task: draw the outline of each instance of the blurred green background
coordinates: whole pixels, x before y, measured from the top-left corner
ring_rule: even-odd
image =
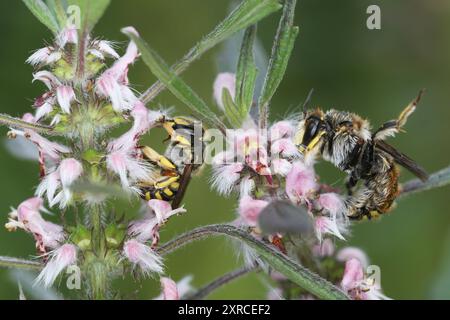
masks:
[[[300,28],[300,35],[285,78],[271,106],[271,116],[274,121],[292,112],[305,97],[310,88],[315,88],[313,103],[326,109],[332,107],[356,112],[370,119],[374,126],[394,117],[416,96],[420,88],[427,88],[426,94],[407,126],[408,133],[400,135],[392,143],[422,164],[431,172],[449,165],[450,149],[450,2],[435,0],[366,1],[362,0],[298,0],[296,21]],[[380,266],[382,271],[382,285],[387,296],[398,299],[450,298],[450,226],[449,187],[412,196],[402,200],[391,214],[376,222],[356,224],[346,244],[362,247],[368,254],[372,263]],[[95,35],[118,41],[125,47],[126,41],[119,28],[129,25],[135,26],[146,40],[169,62],[174,63],[197,41],[226,16],[230,4],[227,0],[114,0],[95,30]],[[51,39],[49,32],[32,16],[20,1],[0,1],[0,28],[2,36],[0,55],[0,112],[19,116],[28,111],[34,98],[43,92],[43,86],[31,83],[32,68],[24,63],[31,52]],[[240,265],[229,240],[218,238],[195,243],[169,256],[166,261],[168,274],[178,280],[188,273],[194,276],[193,284],[199,286]],[[235,200],[221,198],[208,188],[208,169],[201,176],[193,181],[184,202],[189,213],[171,221],[163,231],[163,240],[200,225],[228,221],[234,218]],[[10,206],[16,206],[26,198],[32,196],[38,177],[37,164],[9,156],[2,143],[0,147],[0,210],[4,224]],[[184,79],[212,104],[212,84],[217,72],[218,47],[208,53],[184,74]],[[266,296],[266,285],[259,275],[251,275],[230,284],[214,293],[210,298],[258,299]],[[0,255],[28,257],[34,253],[34,245],[30,237],[21,232],[9,233],[0,227]],[[130,78],[136,89],[144,91],[155,80],[143,63],[139,62],[130,70]],[[279,16],[278,12],[260,23],[258,33],[264,48],[269,51]],[[0,269],[0,299],[16,299],[18,295],[17,284],[9,271]],[[158,294],[159,288],[156,282],[149,280],[140,287],[129,281],[121,281],[130,297],[135,297],[134,291],[140,289],[139,298],[150,298]],[[371,3],[381,6],[382,30],[366,29],[366,9]],[[329,165],[321,164],[316,168],[323,180],[333,184],[342,182],[343,175]],[[181,115],[190,112],[166,91],[157,100],[163,106],[175,106]],[[149,143],[159,144],[163,135],[147,137]],[[405,171],[402,180],[412,178]],[[8,130],[0,128],[2,136]]]

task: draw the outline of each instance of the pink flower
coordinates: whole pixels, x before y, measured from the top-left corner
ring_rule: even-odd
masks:
[[[322,241],[323,234],[327,233],[339,238],[339,239],[344,240],[345,240],[339,229],[339,227],[336,219],[332,219],[324,216],[320,216],[315,219],[315,226],[316,234],[320,242]]]
[[[37,145],[42,157],[44,158],[47,156],[52,159],[56,161],[60,159],[60,154],[66,154],[72,152],[69,148],[60,144],[50,141],[31,130],[27,130],[25,136],[31,141]]]
[[[83,167],[81,163],[77,160],[72,158],[68,158],[61,161],[56,173],[51,174],[51,176],[45,178],[39,187],[37,191],[41,194],[46,191],[48,197],[53,198],[50,203],[50,206],[53,206],[59,203],[60,209],[66,207],[72,199],[72,192],[70,188],[74,182],[80,178],[83,172]],[[53,196],[54,189],[60,187],[58,186],[62,186],[62,191],[60,192],[54,197]]]
[[[346,263],[343,277],[341,281],[341,287],[346,291],[350,291],[358,287],[360,283],[364,278],[364,270],[362,265],[360,261],[356,259],[351,259],[346,262]]]
[[[134,63],[137,58],[139,55],[138,48],[136,44],[132,41],[131,41],[128,46],[125,54],[123,57],[119,59],[119,64],[123,64],[122,69],[127,69],[130,64]],[[138,37],[139,37],[139,33],[137,31],[134,27],[128,26],[129,27],[122,28],[121,31],[123,33],[131,33]]]
[[[177,214],[186,212],[187,211],[183,208],[178,208],[173,210],[170,203],[166,201],[154,199],[148,201],[148,205],[152,210],[153,211],[158,222],[158,224],[162,224],[172,216]]]
[[[299,152],[296,146],[292,140],[290,139],[279,139],[272,143],[271,150],[272,155],[280,155],[284,157],[291,157],[298,156]]]
[[[284,120],[285,121],[281,121],[277,122],[271,126],[270,131],[270,137],[271,141],[274,141],[280,139],[293,137],[296,130],[296,127],[294,121]]]
[[[71,265],[75,264],[77,260],[77,246],[70,244],[65,244],[57,249],[49,253],[50,260],[46,264],[44,268],[35,280],[35,284],[40,284],[46,288],[51,287],[54,282],[60,273],[66,268]]]
[[[38,121],[45,117],[53,111],[53,103],[54,103],[53,99],[48,99],[48,100],[44,102],[41,106],[38,107],[36,111],[35,116],[36,121]]]
[[[250,196],[254,190],[255,188],[255,181],[249,176],[245,176],[245,177],[241,179],[240,183],[239,190],[241,197],[246,196]]]
[[[36,196],[40,197],[42,198],[46,193],[48,202],[52,207],[55,198],[56,192],[61,186],[61,184],[60,175],[58,170],[53,170],[53,171],[49,173],[43,178],[41,182],[38,186],[36,192]]]
[[[162,112],[148,110],[142,102],[137,101],[134,106],[131,112],[131,116],[133,117],[133,126],[124,134],[118,138],[114,140],[109,143],[108,149],[112,151],[122,151],[122,153],[131,153],[136,152],[137,148],[137,144],[140,137],[144,134],[158,122],[163,116]]]
[[[96,84],[96,92],[100,95],[104,97],[109,97],[112,103],[114,110],[119,111],[130,108],[129,104],[122,98],[122,93],[120,84],[117,82],[116,78],[112,72],[108,69],[97,79]]]
[[[244,167],[242,163],[233,163],[229,164],[220,166],[214,166],[213,169],[212,185],[221,195],[229,195],[240,178],[241,173]]]
[[[110,41],[102,40],[97,40],[92,43],[93,48],[94,48],[99,51],[103,54],[105,54],[116,59],[119,59],[120,57],[116,51],[114,50],[113,45]]]
[[[154,214],[150,213],[143,218],[139,220],[133,221],[129,224],[128,230],[128,234],[135,239],[140,242],[146,242],[154,239],[157,235],[157,230],[159,226],[158,222]]]
[[[288,160],[284,159],[275,159],[271,161],[272,167],[273,168],[271,168],[275,175],[276,174],[282,176],[286,176],[291,170],[292,169],[292,165]]]
[[[163,273],[162,258],[156,254],[151,248],[144,244],[134,239],[129,239],[131,240],[126,241],[123,248],[123,254],[129,261],[135,265],[140,267],[143,273],[147,275],[154,272],[157,273]]]
[[[344,203],[340,196],[338,194],[334,193],[322,193],[324,194],[320,194],[319,198],[317,201],[318,203],[321,207],[329,212],[331,217],[335,217],[342,211],[344,207]]]
[[[128,230],[128,234],[133,237],[140,242],[145,242],[151,239],[155,241],[159,239],[158,233],[158,229],[172,216],[177,214],[186,212],[185,208],[180,208],[173,210],[169,202],[161,200],[152,199],[148,203],[148,207],[150,211],[143,219],[131,222]]]
[[[26,62],[34,66],[44,63],[46,63],[47,60],[50,54],[50,48],[47,47],[36,50],[26,61]]]
[[[65,113],[70,114],[71,104],[76,98],[75,97],[75,93],[72,87],[68,86],[59,86],[56,91],[56,95],[57,97],[58,103],[61,108]]]
[[[13,133],[24,137],[31,141],[37,146],[40,153],[40,160],[43,165],[44,159],[48,157],[55,161],[59,160],[60,154],[65,153],[70,153],[71,151],[68,147],[52,142],[30,129],[25,129],[24,131],[16,130],[12,130]],[[35,123],[36,121],[32,114],[26,113],[21,120],[31,123]]]
[[[128,68],[130,64],[134,63],[139,54],[136,44],[134,42],[130,42],[125,55],[118,59],[111,68],[107,70],[97,79],[96,86],[96,92],[103,97],[107,97],[111,100],[114,111],[121,112],[124,110],[132,109],[137,100],[137,99],[131,90],[127,87],[128,83]],[[132,30],[130,31],[137,33],[133,28],[130,27],[123,30]]]
[[[266,144],[267,142],[266,137],[259,134],[258,129],[254,128],[249,128],[247,129],[241,129],[227,130],[227,138],[229,145],[229,150],[236,152],[238,157],[244,157],[253,154],[257,151],[262,149],[266,149]]]
[[[42,218],[40,211],[45,210],[43,206],[43,200],[37,197],[35,198],[31,198],[21,203],[16,211],[13,211],[10,215],[9,221],[6,225],[6,228],[11,231],[20,228],[32,234],[35,238],[37,248],[44,253],[46,248],[56,248],[65,237],[64,232],[62,227],[53,223],[47,221]]]
[[[132,128],[130,130],[135,136],[136,141],[144,134],[150,129],[155,126],[157,122],[161,120],[165,116],[159,111],[151,111],[145,107],[145,106],[142,102],[138,100],[134,105],[134,106],[130,113],[134,120]]]
[[[364,267],[359,259],[352,258],[347,260],[345,264],[345,268],[343,277],[341,281],[341,286],[343,290],[347,292],[352,299],[359,300],[389,300],[389,298],[382,293],[380,283],[377,283],[376,279],[371,277],[367,277],[364,271]]]
[[[166,277],[162,277],[160,280],[162,288],[163,299],[166,300],[179,300],[180,298],[178,291],[177,284],[171,279]]]
[[[114,151],[107,155],[107,165],[108,169],[117,174],[119,177],[124,188],[128,188],[131,184],[130,181],[147,180],[151,178],[151,174],[149,166],[144,161],[140,159],[131,151],[125,149],[121,149],[117,151]]]
[[[54,48],[50,47],[46,47],[37,50],[25,61],[33,66],[37,66],[43,64],[45,64],[44,65],[53,63],[57,61],[62,58],[62,53],[58,51],[55,51]]]
[[[216,79],[213,86],[214,98],[218,106],[224,111],[224,107],[222,98],[223,90],[226,89],[230,94],[233,100],[235,99],[235,94],[236,78],[235,74],[231,73],[220,73],[216,78]]]
[[[308,200],[308,196],[318,190],[318,185],[316,181],[315,173],[313,168],[307,166],[300,161],[294,163],[291,170],[288,174],[286,178],[286,192],[291,200],[295,202],[298,202],[302,200]]]
[[[188,275],[190,276],[186,276],[176,283],[169,278],[161,278],[161,283],[162,291],[160,295],[153,300],[176,300],[183,297],[194,289],[191,287],[192,276]]]
[[[33,80],[32,82],[36,81],[40,81],[44,83],[47,87],[47,88],[51,90],[57,87],[57,86],[61,86],[61,83],[57,77],[50,72],[45,70],[44,71],[40,71],[33,74]]]
[[[58,45],[62,48],[64,48],[67,43],[77,44],[78,42],[78,31],[76,27],[77,26],[72,25],[67,27],[58,35],[57,40]]]
[[[81,163],[77,160],[73,158],[68,158],[63,160],[62,160],[60,164],[58,169],[61,182],[64,188],[68,188],[82,175],[83,171],[83,167]]]
[[[239,212],[240,216],[243,220],[248,226],[254,227],[258,225],[258,219],[259,215],[264,208],[268,205],[268,202],[263,200],[257,200],[252,198],[248,196],[245,196],[241,198],[239,205]]]
[[[346,262],[352,259],[356,259],[361,263],[363,267],[368,267],[369,263],[369,260],[365,252],[358,248],[354,247],[345,247],[338,252],[336,256],[337,261]]]
[[[315,245],[312,250],[313,254],[317,257],[328,257],[333,255],[335,251],[335,246],[332,240],[328,238],[327,238],[322,241],[322,243]]]

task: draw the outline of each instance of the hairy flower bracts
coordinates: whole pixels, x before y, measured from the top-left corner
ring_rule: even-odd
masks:
[[[379,288],[370,288],[365,278],[366,258],[359,260],[355,258],[336,258],[334,241],[344,240],[349,231],[349,222],[345,213],[344,197],[331,187],[320,183],[319,178],[314,169],[314,162],[303,157],[295,143],[299,120],[294,118],[282,120],[274,123],[265,129],[259,128],[255,121],[249,115],[240,128],[226,130],[226,149],[214,157],[212,185],[221,195],[230,196],[233,192],[238,194],[239,202],[237,212],[239,217],[232,223],[247,230],[255,237],[271,244],[285,254],[343,288],[352,298],[361,299],[383,297],[379,292]],[[214,96],[219,107],[223,108],[222,98],[224,94],[234,99],[235,79],[234,74],[226,73],[218,76],[214,84]],[[312,296],[303,295],[302,290],[283,277],[278,288],[271,292],[272,296],[277,292],[287,298],[311,298]],[[266,265],[254,250],[244,244],[240,244],[245,263],[249,266],[259,266],[267,269]],[[271,227],[278,224],[283,218],[285,225],[276,230],[267,230],[267,220]],[[358,267],[358,279],[349,280],[350,274]],[[298,221],[302,221],[303,226],[294,227]],[[372,289],[375,294],[364,294]],[[278,205],[283,205],[283,209],[278,211]],[[356,267],[356,261],[361,261]],[[288,217],[284,211],[288,211]]]
[[[128,46],[124,55],[120,57],[110,41],[87,38],[84,42],[80,40],[78,30],[68,27],[59,34],[52,45],[38,50],[26,60],[36,68],[32,81],[43,82],[47,92],[34,100],[34,112],[22,116],[23,122],[49,129],[48,136],[32,128],[14,128],[7,134],[11,138],[21,136],[32,142],[39,150],[40,182],[36,190],[36,197],[26,200],[10,213],[6,228],[11,231],[22,229],[34,237],[38,253],[45,265],[35,282],[47,287],[51,286],[62,271],[70,265],[78,265],[89,282],[92,297],[105,293],[108,274],[121,275],[125,269],[146,275],[163,272],[162,258],[154,251],[159,239],[159,230],[170,217],[186,211],[181,208],[172,211],[170,203],[160,200],[151,200],[143,204],[144,217],[127,222],[110,213],[111,208],[107,199],[121,193],[134,201],[142,194],[138,186],[142,182],[150,183],[156,171],[153,165],[144,159],[139,141],[150,129],[161,125],[164,113],[147,109],[129,85],[128,70],[139,56],[138,48],[132,41]],[[46,220],[42,214],[50,211],[78,212],[80,204],[84,206],[84,224],[77,218],[75,224],[65,222],[61,225]],[[110,130],[117,126],[132,122],[128,131],[118,137],[113,137]],[[138,33],[132,28],[125,28],[127,32]]]
[[[249,117],[244,123],[242,128],[227,130],[227,145],[225,150],[213,158],[213,186],[220,194],[229,195],[234,191],[238,192],[240,201],[239,207],[240,223],[252,227],[257,227],[259,213],[271,202],[278,200],[288,201],[295,206],[304,207],[313,220],[318,241],[322,241],[323,236],[329,234],[342,239],[345,232],[347,222],[343,213],[344,206],[341,198],[338,194],[326,191],[326,187],[319,184],[313,165],[304,162],[294,140],[297,129],[295,119],[289,119],[276,122],[267,129],[259,129],[253,120]],[[220,75],[214,85],[227,89],[234,87],[231,75]],[[224,89],[215,88],[214,92],[222,92]]]

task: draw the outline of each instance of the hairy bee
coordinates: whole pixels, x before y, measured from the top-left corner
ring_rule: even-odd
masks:
[[[164,117],[160,121],[161,125],[169,135],[170,144],[166,151],[165,156],[160,154],[153,149],[147,146],[142,146],[141,149],[143,156],[149,163],[156,166],[160,169],[155,178],[150,181],[141,181],[138,185],[143,199],[148,200],[155,199],[169,201],[176,200],[177,197],[184,192],[190,179],[191,173],[199,167],[203,161],[203,137],[204,131],[200,123],[187,118],[176,117],[172,119]],[[171,203],[176,207],[178,204]]]
[[[401,113],[396,120],[387,121],[379,129],[372,133],[368,121],[353,113],[334,110],[324,112],[319,109],[311,111],[304,111],[304,115],[299,125],[299,129],[296,138],[296,143],[300,151],[307,157],[313,157],[320,156],[348,174],[346,185],[348,190],[348,196],[346,200],[347,216],[351,219],[359,220],[365,218],[370,219],[388,211],[399,193],[399,187],[398,183],[399,171],[396,164],[403,166],[421,179],[426,180],[428,176],[425,170],[408,157],[391,146],[384,141],[387,137],[393,136],[401,131],[408,118],[414,111],[421,96],[422,91]]]

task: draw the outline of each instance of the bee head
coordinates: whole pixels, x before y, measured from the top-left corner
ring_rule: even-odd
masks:
[[[317,111],[311,114],[306,115],[301,131],[301,135],[299,138],[299,148],[301,152],[305,154],[314,150],[321,146],[324,137],[327,133],[327,126],[324,120],[323,113]]]

